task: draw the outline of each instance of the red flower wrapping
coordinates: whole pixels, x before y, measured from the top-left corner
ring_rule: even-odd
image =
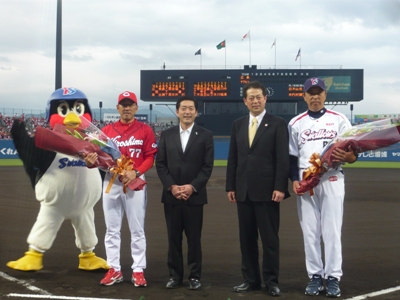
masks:
[[[374,122],[354,126],[342,135],[336,138],[324,148],[321,155],[314,153],[309,160],[312,165],[303,172],[303,178],[300,182],[300,186],[297,190],[298,193],[303,193],[310,191],[311,196],[313,194],[312,189],[317,186],[322,175],[328,170],[338,168],[342,163],[333,161],[334,159],[332,155],[335,149],[340,149],[348,152],[349,145],[355,153],[359,153],[384,148],[400,142],[400,121],[396,119],[385,119]]]
[[[57,152],[76,157],[82,158],[88,154],[94,152],[98,154],[98,158],[94,166],[106,170],[116,169],[118,162],[114,161],[111,155],[101,150],[100,146],[86,140],[79,139],[68,134],[48,129],[41,127],[37,127],[35,137],[35,143],[36,147],[46,150]],[[127,186],[132,190],[142,190],[146,183],[147,182],[138,177]],[[119,169],[118,174],[124,170]]]
[[[91,153],[96,152],[98,156],[98,159],[94,166],[101,168],[106,170],[112,167],[116,164],[112,158],[109,154],[103,152],[98,145],[92,143],[85,140],[81,140],[69,135],[52,130],[41,127],[37,127],[35,135],[35,143],[36,147],[47,150],[61,153],[72,156],[76,156],[81,158],[85,155]]]

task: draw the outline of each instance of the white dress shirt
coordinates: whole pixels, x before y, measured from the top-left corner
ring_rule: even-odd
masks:
[[[257,130],[260,125],[263,118],[266,112],[266,110],[265,110],[257,116],[256,117],[258,122],[257,125]],[[254,117],[250,112],[249,116],[250,114],[249,121],[249,130],[252,124],[252,121]]]
[[[181,125],[179,125],[180,127],[180,138],[182,146],[183,153],[184,151],[185,153],[185,149],[187,145],[189,137],[193,128],[194,124],[194,123],[186,130],[182,129]]]

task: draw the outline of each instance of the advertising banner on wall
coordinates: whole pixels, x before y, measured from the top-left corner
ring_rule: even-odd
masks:
[[[391,162],[400,162],[400,144],[396,144],[389,147],[373,151],[370,151],[359,154],[358,161]],[[12,140],[0,140],[0,159],[18,159],[19,157]],[[229,138],[214,138],[215,150],[215,159],[222,160],[227,160],[228,156],[229,146]]]
[[[115,122],[119,120],[120,119],[120,115],[119,114],[105,113],[104,112],[103,120],[106,122]],[[146,123],[148,122],[148,115],[146,114],[135,114],[135,119],[141,122]]]
[[[385,162],[400,162],[400,146],[399,144],[395,144],[391,146],[386,148],[379,149],[374,151],[370,151],[364,152],[359,154],[359,156],[358,160],[360,161],[364,161]]]
[[[0,159],[18,159],[19,157],[12,140],[1,140],[0,143]]]
[[[361,124],[363,123],[376,121],[388,118],[400,118],[400,114],[372,114],[370,115],[355,115],[354,118],[354,123],[357,124]]]

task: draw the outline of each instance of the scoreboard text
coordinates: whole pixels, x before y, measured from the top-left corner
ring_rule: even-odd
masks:
[[[363,99],[363,69],[257,69],[255,65],[244,69],[192,70],[142,70],[140,96],[143,101],[174,101],[181,96],[193,96],[199,100],[208,101],[243,101],[243,86],[251,81],[258,81],[265,85],[268,100],[287,101],[297,101],[302,100],[303,92],[303,84],[307,78],[318,77],[324,80],[327,87],[329,101],[359,101]]]

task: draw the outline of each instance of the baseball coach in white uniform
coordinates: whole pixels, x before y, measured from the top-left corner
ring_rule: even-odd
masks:
[[[293,183],[293,190],[297,195],[297,203],[299,219],[303,234],[307,272],[310,280],[304,294],[314,296],[324,290],[323,279],[326,279],[326,292],[328,297],[340,297],[341,293],[339,286],[339,282],[342,276],[342,259],[341,232],[343,216],[343,204],[345,192],[344,185],[344,174],[341,167],[327,171],[321,178],[320,182],[313,190],[314,194],[297,192],[303,171],[311,165],[309,161],[311,155],[316,152],[321,153],[324,147],[333,139],[351,127],[351,123],[343,114],[326,109],[324,105],[327,95],[327,89],[323,80],[319,78],[308,78],[304,85],[303,96],[308,106],[308,110],[302,113],[290,121],[288,126],[289,136],[289,151],[291,163],[290,178]],[[358,158],[350,147],[345,151],[338,149],[333,152],[334,161],[352,163]],[[321,236],[323,240],[325,264],[322,259],[322,253]]]

